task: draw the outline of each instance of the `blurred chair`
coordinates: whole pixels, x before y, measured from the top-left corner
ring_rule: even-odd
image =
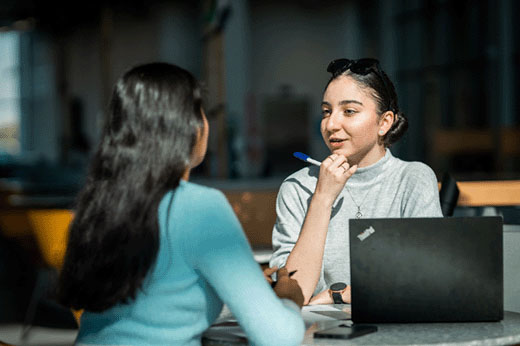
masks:
[[[35,282],[37,273],[35,265],[40,259],[39,251],[35,243],[25,211],[15,210],[0,207],[0,283],[0,299],[2,302],[0,312],[0,321],[10,323],[18,322],[23,320]]]
[[[49,282],[54,281],[49,278],[56,277],[63,264],[67,243],[69,226],[73,218],[73,212],[69,210],[55,209],[30,209],[25,211],[27,218],[29,224],[43,261],[43,267],[39,270],[36,283],[31,298],[24,320],[21,339],[24,340],[27,336],[34,320],[39,301],[50,291]]]
[[[459,191],[456,180],[448,173],[445,173],[441,183],[441,187],[439,192],[441,209],[444,217],[453,216],[454,211],[457,204],[458,199],[459,195]]]
[[[60,270],[63,264],[67,243],[69,226],[74,216],[73,212],[69,210],[51,209],[38,210],[27,210],[27,216],[42,256],[46,264],[51,267]]]

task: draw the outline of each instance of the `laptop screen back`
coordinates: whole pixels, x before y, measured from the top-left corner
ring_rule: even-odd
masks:
[[[391,219],[350,219],[350,237],[352,304],[352,318],[354,322],[440,322],[463,321],[495,321],[503,318],[503,244],[502,221],[501,217],[466,217],[462,218],[413,218]]]

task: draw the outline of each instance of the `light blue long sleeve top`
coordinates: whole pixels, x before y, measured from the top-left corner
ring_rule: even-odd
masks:
[[[142,289],[130,304],[119,304],[101,313],[85,312],[82,316],[77,340],[77,344],[124,345],[200,345],[201,334],[216,320],[225,302],[247,335],[250,343],[254,345],[296,345],[301,343],[305,331],[303,321],[299,311],[278,299],[264,277],[259,266],[254,260],[250,246],[232,209],[224,195],[217,190],[182,181],[177,189],[165,195],[159,206],[160,246],[156,263],[149,272]]]

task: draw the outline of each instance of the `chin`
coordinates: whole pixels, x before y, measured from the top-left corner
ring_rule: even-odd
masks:
[[[342,155],[348,158],[352,155],[352,153],[351,151],[344,148],[340,148],[336,149],[331,149],[331,154],[335,154]]]

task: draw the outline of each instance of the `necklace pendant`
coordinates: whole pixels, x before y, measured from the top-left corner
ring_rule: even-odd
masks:
[[[360,207],[358,207],[358,210],[355,216],[356,216],[357,219],[360,219],[363,215],[360,210]]]

